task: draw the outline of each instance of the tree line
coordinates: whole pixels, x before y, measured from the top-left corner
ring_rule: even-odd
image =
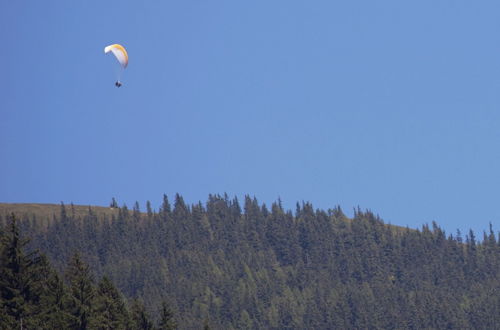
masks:
[[[61,205],[61,211],[46,223],[34,215],[23,217],[19,228],[33,239],[29,247],[43,250],[57,270],[63,272],[74,251],[80,251],[81,257],[100,276],[107,276],[128,299],[139,299],[155,321],[163,301],[167,300],[180,328],[197,329],[202,325],[220,329],[329,329],[361,328],[365,329],[474,328],[494,329],[500,322],[500,240],[491,227],[477,240],[475,232],[447,234],[435,222],[417,230],[388,225],[370,211],[356,210],[352,218],[347,218],[339,207],[326,210],[315,209],[310,203],[297,203],[295,211],[285,210],[279,201],[268,206],[247,195],[242,202],[226,195],[210,195],[206,203],[187,204],[178,193],[171,204],[166,195],[157,212],[148,202],[144,213],[137,203],[130,209],[113,202],[118,211],[111,215],[98,217],[90,207],[86,216],[76,216],[69,206]]]

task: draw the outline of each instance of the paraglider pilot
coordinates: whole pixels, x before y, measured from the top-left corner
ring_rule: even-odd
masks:
[[[116,81],[115,84],[116,87],[121,87],[122,85],[122,83],[120,81]]]

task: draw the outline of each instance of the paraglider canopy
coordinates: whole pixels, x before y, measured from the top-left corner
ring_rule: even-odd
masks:
[[[107,53],[112,52],[120,64],[123,68],[126,68],[128,64],[128,56],[127,52],[123,46],[119,44],[113,44],[104,48],[104,52]]]
[[[105,55],[106,53],[112,52],[115,57],[118,61],[121,67],[117,72],[117,80],[115,84],[116,87],[120,87],[122,84],[120,81],[120,77],[123,70],[127,67],[128,63],[128,56],[127,52],[123,46],[119,44],[113,44],[104,48]]]

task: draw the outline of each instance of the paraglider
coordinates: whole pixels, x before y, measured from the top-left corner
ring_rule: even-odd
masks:
[[[120,70],[118,74],[118,78],[115,84],[116,87],[120,87],[123,85],[120,81],[121,72],[127,67],[128,63],[128,56],[127,52],[123,46],[119,44],[113,44],[104,48],[104,53],[106,54],[110,52],[114,53],[113,54],[116,58],[120,65]]]

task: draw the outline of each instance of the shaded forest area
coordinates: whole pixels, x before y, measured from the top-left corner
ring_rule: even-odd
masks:
[[[247,196],[242,203],[226,196],[211,195],[205,204],[187,205],[180,195],[176,195],[172,207],[166,195],[158,212],[153,211],[148,202],[146,212],[141,212],[137,203],[130,211],[125,205],[106,215],[97,216],[91,207],[84,216],[74,211],[74,206],[61,205],[59,214],[50,219],[38,219],[36,215],[21,216],[20,226],[23,234],[32,238],[29,248],[42,250],[60,273],[77,251],[98,277],[106,276],[129,298],[138,298],[154,318],[165,301],[169,302],[179,328],[200,329],[203,325],[218,329],[332,329],[361,328],[365,329],[424,328],[497,328],[500,321],[500,241],[491,228],[478,241],[473,233],[448,235],[435,223],[417,230],[388,225],[369,211],[357,210],[351,220],[340,209],[316,210],[308,203],[297,204],[295,212],[284,210],[279,201],[268,207]],[[7,217],[1,217],[0,224],[4,228],[8,227]]]
[[[0,329],[48,329],[122,329],[167,330],[176,328],[174,316],[167,302],[163,301],[158,316],[158,327],[155,327],[142,302],[136,298],[127,302],[107,276],[103,276],[97,283],[90,268],[77,252],[70,258],[62,276],[52,268],[46,256],[37,250],[28,252],[26,248],[30,240],[21,235],[16,217],[12,214],[8,219],[9,223],[0,230]]]

